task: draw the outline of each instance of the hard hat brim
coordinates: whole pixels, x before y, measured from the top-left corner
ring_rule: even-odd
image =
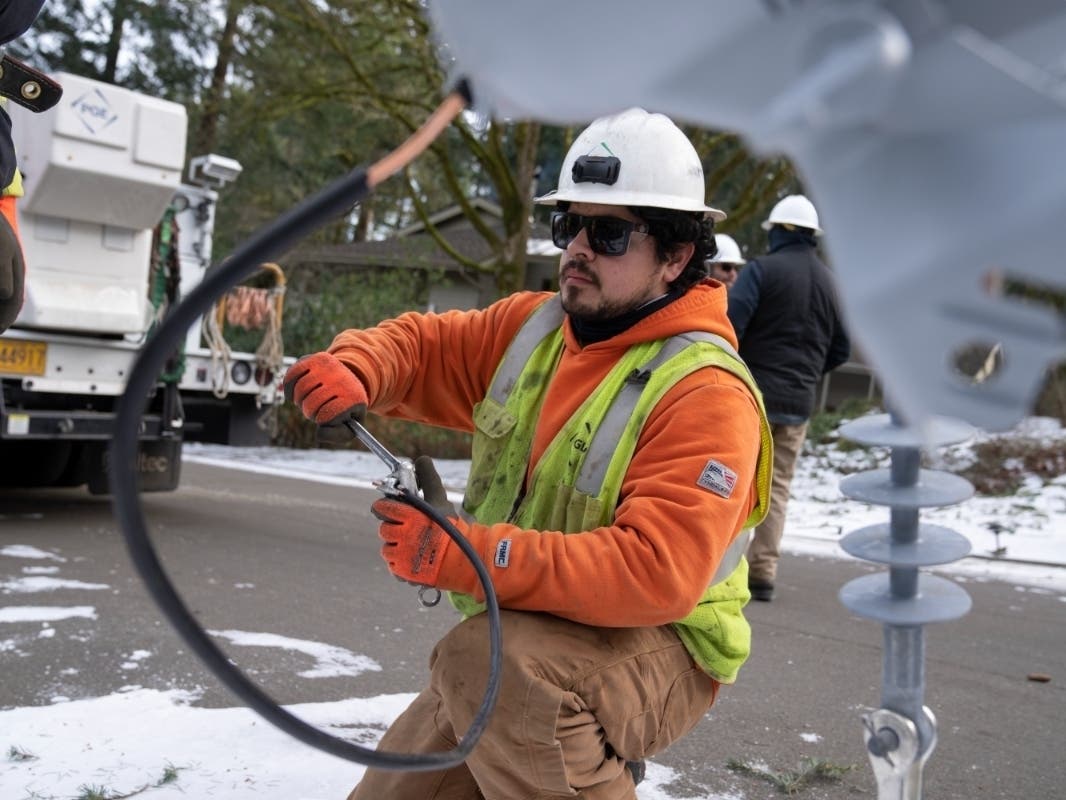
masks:
[[[813,231],[814,235],[821,236],[823,232],[819,227],[812,227],[808,224],[799,223],[787,220],[775,220],[771,222],[770,220],[766,220],[761,223],[762,229],[768,231],[775,225],[782,225],[787,224]]]
[[[660,196],[648,193],[622,192],[606,190],[598,191],[592,187],[580,192],[567,192],[561,193],[557,190],[552,190],[543,195],[534,198],[534,203],[539,205],[554,206],[559,202],[581,202],[623,206],[642,206],[703,213],[705,217],[719,222],[727,218],[727,214],[719,209],[700,204],[693,204],[681,208],[674,196]]]

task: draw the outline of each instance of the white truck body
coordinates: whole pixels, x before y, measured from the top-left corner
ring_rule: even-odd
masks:
[[[217,193],[210,188],[182,184],[188,118],[182,105],[62,72],[54,76],[64,87],[64,96],[52,110],[36,115],[17,107],[9,108],[25,193],[18,203],[19,227],[27,264],[25,299],[19,318],[0,338],[0,448],[8,473],[0,466],[0,483],[47,484],[53,472],[61,484],[88,481],[91,491],[106,491],[106,475],[102,475],[114,406],[156,314],[149,296],[153,254],[153,230],[173,203],[176,213],[182,296],[192,290],[209,268]],[[239,405],[246,417],[279,400],[279,375],[258,370],[254,354],[229,352],[224,360],[203,345],[198,324],[185,336],[185,370],[177,385],[161,386],[146,414],[141,447],[154,455],[142,461],[159,466],[159,456],[169,459],[167,476],[142,475],[144,489],[175,489],[180,468],[180,450],[186,431],[184,407],[199,403]],[[41,461],[41,478],[12,464]]]

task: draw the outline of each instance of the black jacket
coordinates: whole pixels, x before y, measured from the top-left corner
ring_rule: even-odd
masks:
[[[750,369],[762,393],[770,422],[797,422],[811,416],[822,375],[846,361],[850,354],[850,342],[842,324],[831,272],[816,254],[811,236],[797,232],[784,237],[782,245],[748,263],[729,292],[728,315],[735,328],[740,344],[739,353]]]

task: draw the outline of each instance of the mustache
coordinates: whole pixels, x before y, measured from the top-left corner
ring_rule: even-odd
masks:
[[[560,279],[570,274],[575,274],[598,285],[598,281],[596,276],[588,266],[587,262],[581,259],[575,258],[569,258],[562,266],[560,270]]]

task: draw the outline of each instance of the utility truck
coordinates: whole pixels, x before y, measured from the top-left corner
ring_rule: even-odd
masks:
[[[240,172],[239,162],[215,155],[193,158],[184,183],[187,113],[182,105],[62,72],[54,76],[65,89],[60,103],[38,115],[11,107],[14,138],[26,193],[18,202],[19,224],[27,266],[25,301],[18,319],[0,338],[0,486],[87,485],[91,493],[107,493],[108,442],[114,425],[114,411],[138,352],[167,306],[189,292],[203,277],[210,264],[218,188]],[[219,334],[222,321],[212,314],[207,325],[195,325],[159,380],[142,421],[138,464],[143,491],[173,490],[179,484],[182,443],[189,436],[246,445],[255,438],[256,422],[279,399],[282,370],[280,346],[270,355],[232,352]],[[280,294],[274,326],[280,331]]]

